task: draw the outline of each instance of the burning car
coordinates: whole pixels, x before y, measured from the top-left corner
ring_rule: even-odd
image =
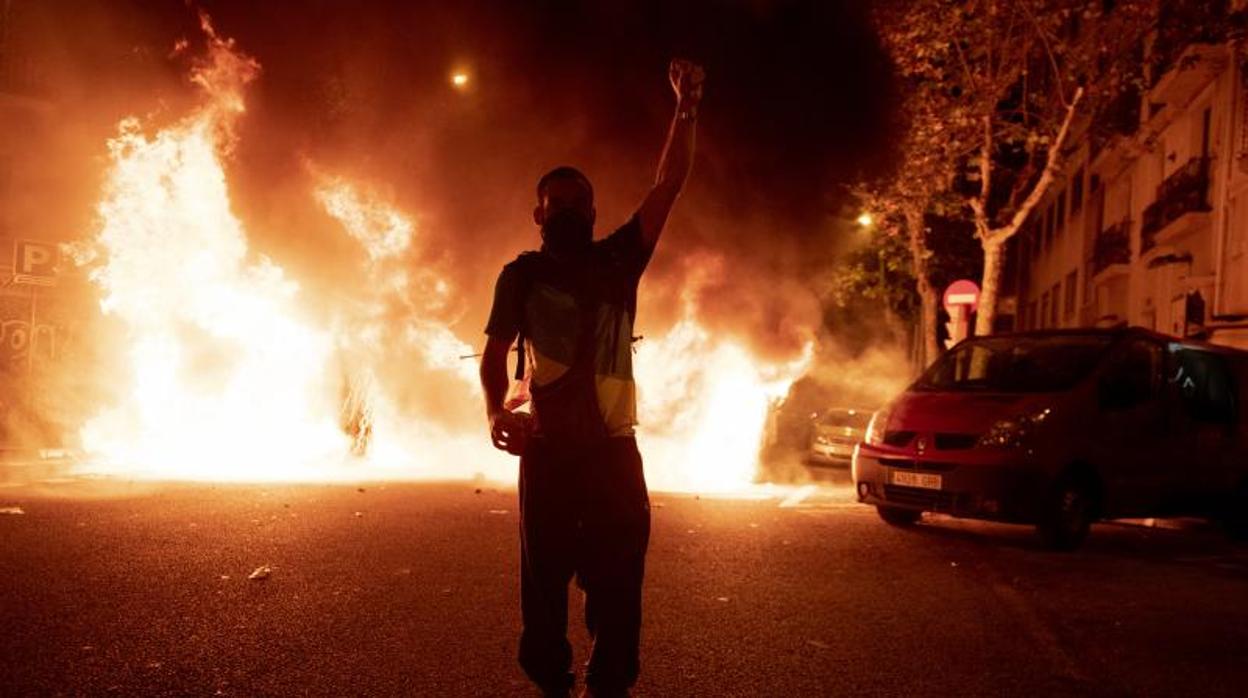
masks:
[[[914,524],[924,512],[1035,525],[1044,544],[1057,550],[1078,547],[1096,519],[1180,515],[1220,516],[1240,536],[1248,530],[1248,417],[1239,400],[1248,390],[1248,353],[1135,329],[1051,331],[975,338],[963,341],[933,364],[907,390],[875,415],[853,459],[852,472],[859,501],[876,506],[884,521],[897,525]]]

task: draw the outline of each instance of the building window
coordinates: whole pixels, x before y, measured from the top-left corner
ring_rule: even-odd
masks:
[[[1064,284],[1064,315],[1067,320],[1071,319],[1075,315],[1076,309],[1076,300],[1077,296],[1076,289],[1078,274],[1077,270],[1073,270],[1067,274]]]
[[[0,202],[4,202],[8,195],[11,187],[13,167],[12,168],[13,158],[8,155],[0,155]]]
[[[1066,222],[1066,196],[1067,192],[1064,190],[1058,194],[1056,206],[1057,206],[1055,231],[1059,236],[1064,229]]]
[[[1018,239],[1018,267],[1020,267],[1020,272],[1026,275],[1028,266],[1031,266],[1031,232],[1032,226],[1030,222],[1023,226]]]
[[[1074,175],[1070,191],[1070,211],[1072,216],[1080,211],[1084,202],[1084,168],[1082,166]]]
[[[1043,244],[1042,248],[1047,250],[1052,244],[1054,229],[1054,209],[1052,203],[1045,211]]]
[[[1058,327],[1060,298],[1061,294],[1061,283],[1055,283],[1052,288],[1051,293],[1051,303],[1050,308],[1049,327]]]

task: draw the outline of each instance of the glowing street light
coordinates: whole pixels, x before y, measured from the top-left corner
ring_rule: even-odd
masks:
[[[863,211],[856,219],[857,224],[864,228],[871,227],[874,223],[873,216],[868,212]]]
[[[455,88],[461,90],[466,88],[469,82],[469,75],[465,72],[456,72],[451,75],[450,81]]]

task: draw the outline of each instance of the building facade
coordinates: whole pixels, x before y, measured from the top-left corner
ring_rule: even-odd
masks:
[[[50,87],[49,64],[38,45],[43,39],[34,2],[0,2],[0,461],[15,452],[59,447],[64,440],[65,405],[75,398],[65,387],[64,359],[72,349],[72,329],[76,322],[65,302],[66,289],[60,263],[60,243],[73,237],[74,231],[64,228],[64,211],[54,207],[58,200],[64,209],[65,173],[51,153],[59,112]]]
[[[1163,21],[1142,51],[1147,89],[1125,95],[1098,116],[1098,124],[1087,124],[1071,148],[1063,180],[1053,186],[1010,249],[1017,259],[1015,328],[1028,329],[1129,325],[1248,349],[1248,69],[1248,48],[1241,39],[1192,32],[1168,37],[1167,28],[1177,23]],[[1174,3],[1178,11],[1217,12],[1216,26],[1230,27],[1230,13],[1243,12],[1246,1],[1219,3]]]

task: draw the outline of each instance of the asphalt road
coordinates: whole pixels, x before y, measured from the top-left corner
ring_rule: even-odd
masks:
[[[115,481],[0,486],[0,692],[6,695],[534,695],[514,661],[517,628],[517,511],[514,491],[456,483],[273,486],[135,485]],[[635,696],[823,695],[1241,695],[1248,672],[1248,549],[1227,543],[1216,531],[1101,524],[1081,552],[1061,555],[1036,549],[1026,528],[936,518],[910,530],[893,529],[850,500],[848,487],[835,483],[749,500],[653,494],[654,529],[648,568],[642,675]],[[586,634],[573,624],[578,665],[586,655]],[[261,565],[272,566],[267,580],[247,579]]]

